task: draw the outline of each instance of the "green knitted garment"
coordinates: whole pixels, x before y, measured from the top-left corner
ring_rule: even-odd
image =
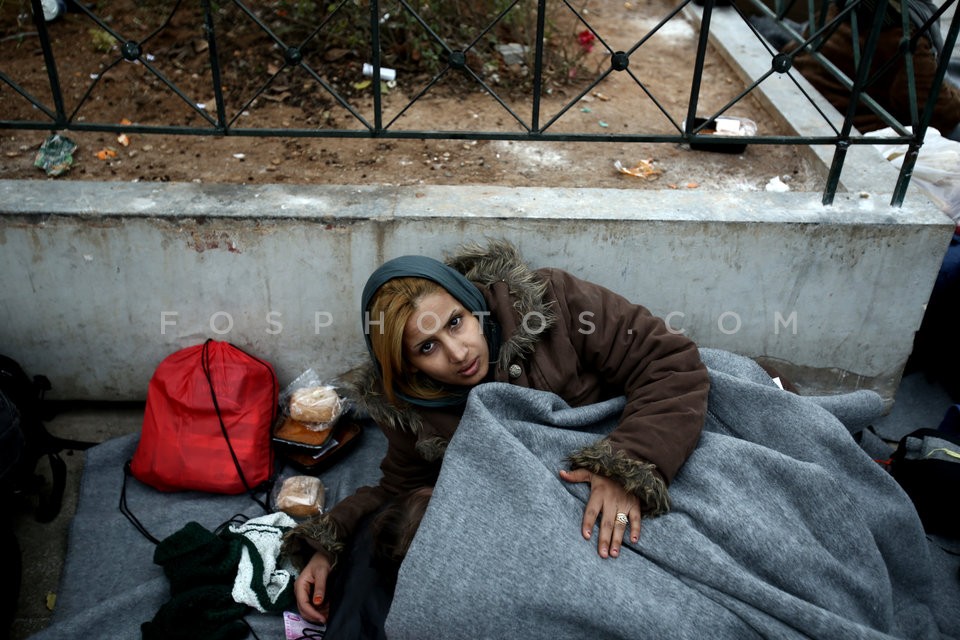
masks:
[[[241,639],[247,636],[248,629],[242,619],[248,607],[233,600],[231,593],[241,552],[241,542],[235,539],[224,540],[195,522],[190,522],[181,529],[160,542],[155,551],[154,562],[162,567],[170,582],[171,599],[158,610],[152,621],[143,623],[141,629],[143,640],[184,640],[188,639],[223,640]]]

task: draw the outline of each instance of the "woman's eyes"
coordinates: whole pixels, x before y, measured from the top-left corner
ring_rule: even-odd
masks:
[[[426,341],[419,346],[419,353],[426,356],[435,350],[437,343],[434,341]],[[463,324],[463,317],[460,315],[455,315],[449,320],[448,325],[452,331],[460,328]]]

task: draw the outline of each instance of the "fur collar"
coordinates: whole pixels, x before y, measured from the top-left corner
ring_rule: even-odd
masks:
[[[446,263],[483,288],[502,281],[507,285],[515,313],[520,319],[530,312],[546,319],[547,328],[555,324],[556,318],[549,302],[545,300],[546,282],[526,264],[516,247],[506,240],[491,240],[487,244],[471,243],[463,245],[452,255],[446,259]],[[340,377],[339,386],[342,394],[350,400],[361,413],[365,414],[382,426],[400,430],[410,429],[417,434],[422,430],[422,423],[419,413],[411,406],[397,407],[388,403],[380,388],[378,376],[372,363],[368,362]],[[518,323],[518,330],[512,335],[504,335],[496,365],[501,371],[514,362],[524,361],[531,356],[539,339],[538,334],[529,332],[522,323]]]
[[[486,245],[475,243],[463,245],[455,255],[447,260],[447,264],[461,272],[470,280],[482,286],[489,286],[501,281],[507,284],[515,313],[521,318],[530,313],[535,313],[546,319],[546,330],[557,321],[550,305],[545,299],[546,283],[523,260],[518,250],[506,240],[492,240]],[[530,333],[521,322],[512,336],[505,336],[500,348],[497,364],[498,369],[503,370],[517,360],[525,361],[532,353],[539,339],[538,334]]]

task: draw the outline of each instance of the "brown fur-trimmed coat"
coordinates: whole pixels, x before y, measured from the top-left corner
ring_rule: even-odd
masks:
[[[640,499],[645,514],[658,515],[670,509],[667,486],[698,442],[705,415],[709,380],[695,345],[687,338],[667,330],[666,324],[643,308],[604,288],[557,269],[530,270],[512,244],[496,240],[487,245],[469,245],[447,262],[479,287],[502,330],[502,342],[492,374],[494,380],[554,392],[575,407],[625,394],[627,402],[617,427],[609,436],[569,456],[571,465],[617,479]],[[379,486],[362,488],[323,515],[299,525],[287,535],[288,553],[324,550],[334,559],[360,520],[395,495],[435,483],[447,443],[455,432],[463,407],[436,409],[390,405],[383,396],[372,364],[345,375],[341,392],[348,396],[381,427],[388,440],[388,451],[380,467],[383,473]]]

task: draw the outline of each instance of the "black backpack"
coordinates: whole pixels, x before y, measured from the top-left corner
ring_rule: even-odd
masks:
[[[8,399],[4,393],[0,391],[0,486],[5,491],[13,490],[15,483],[13,479],[23,454],[24,444],[24,438],[20,423],[20,415],[15,405]]]
[[[890,472],[914,503],[924,528],[928,533],[960,539],[960,514],[957,510],[960,491],[960,404],[949,407],[940,426],[936,429],[925,428],[916,430],[902,437],[891,459]]]
[[[59,438],[50,434],[44,423],[54,417],[55,413],[44,399],[44,395],[51,387],[49,379],[41,374],[29,378],[18,362],[8,356],[0,355],[0,393],[4,397],[0,402],[0,488],[4,493],[4,502],[14,494],[39,494],[39,501],[34,517],[41,522],[49,522],[57,516],[61,508],[66,481],[66,465],[60,455],[63,450],[84,450],[96,443]],[[43,491],[44,478],[36,473],[38,463],[46,456],[51,467],[52,481],[48,491]]]
[[[58,438],[48,432],[44,423],[54,417],[54,412],[44,400],[44,395],[51,387],[49,380],[44,376],[29,378],[18,363],[10,357],[0,355],[0,564],[3,568],[0,572],[0,638],[7,638],[15,618],[22,577],[22,559],[15,526],[15,513],[20,510],[22,496],[37,494],[39,499],[34,515],[39,522],[50,522],[60,513],[66,481],[66,465],[59,455],[65,449],[83,450],[95,443]],[[44,492],[44,477],[36,473],[38,463],[44,457],[48,457],[52,475],[52,485]]]
[[[17,610],[17,601],[21,586],[22,562],[19,544],[15,533],[12,508],[8,501],[13,495],[14,487],[13,476],[22,457],[24,446],[24,438],[20,426],[20,417],[15,405],[0,391],[0,499],[0,563],[4,568],[0,575],[0,631],[0,638],[8,638]]]

